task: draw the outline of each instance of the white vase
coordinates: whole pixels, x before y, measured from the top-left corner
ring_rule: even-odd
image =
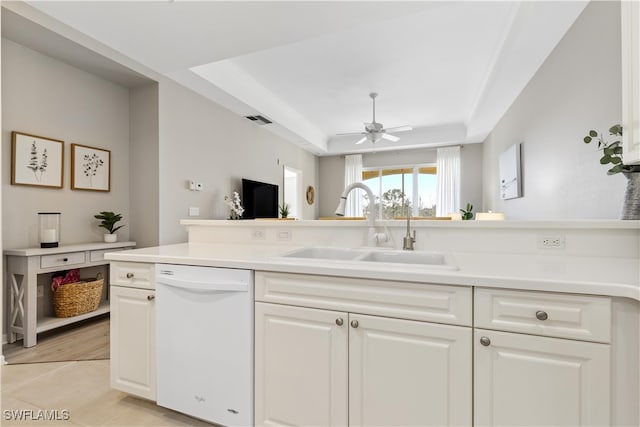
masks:
[[[107,243],[113,243],[117,242],[117,234],[105,233],[104,236],[104,242]]]

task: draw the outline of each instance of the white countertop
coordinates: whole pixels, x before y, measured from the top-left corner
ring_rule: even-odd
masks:
[[[279,256],[298,248],[290,245],[258,245],[202,243],[179,244],[114,252],[106,255],[107,260],[194,265],[335,276],[469,286],[476,286],[603,295],[631,298],[640,301],[640,260],[632,258],[585,257],[560,255],[527,255],[523,254],[455,252],[450,254],[460,269],[456,271],[439,270],[419,265],[360,262],[349,261],[288,259]]]
[[[6,249],[2,250],[4,255],[19,256],[35,256],[56,254],[72,252],[78,252],[92,250],[104,250],[120,248],[135,247],[136,242],[127,241],[123,242],[118,242],[110,243],[96,242],[58,246],[53,248],[46,248],[34,247],[28,248]]]

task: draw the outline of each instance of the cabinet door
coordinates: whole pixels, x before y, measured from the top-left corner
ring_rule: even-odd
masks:
[[[474,336],[474,409],[474,426],[565,426],[610,425],[610,348],[608,344],[591,343],[562,339],[476,329]]]
[[[454,426],[471,425],[472,417],[472,335],[471,328],[370,316],[349,314],[349,426]]]
[[[640,164],[640,28],[640,4],[636,1],[621,1],[621,8],[622,74],[622,94],[623,156],[625,164]]]
[[[255,425],[320,426],[343,426],[347,424],[347,405],[348,333],[346,313],[256,302],[255,309]]]
[[[141,397],[156,401],[155,328],[155,291],[111,286],[110,354],[111,387]]]

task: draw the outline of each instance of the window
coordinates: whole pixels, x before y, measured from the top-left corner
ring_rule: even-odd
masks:
[[[404,167],[394,168],[390,167],[376,168],[367,168],[363,170],[362,177],[363,183],[370,187],[375,197],[373,208],[375,214],[378,219],[391,219],[407,216],[407,204],[411,212],[411,216],[435,216],[436,190],[436,165],[417,165],[412,167]],[[365,194],[363,205],[364,215],[369,216],[370,203]]]

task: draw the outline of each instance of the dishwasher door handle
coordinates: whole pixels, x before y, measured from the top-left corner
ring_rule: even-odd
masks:
[[[244,282],[230,281],[192,281],[161,276],[157,278],[157,283],[169,286],[176,288],[185,289],[202,292],[213,292],[217,291],[232,292],[248,292],[249,288],[249,284]]]

